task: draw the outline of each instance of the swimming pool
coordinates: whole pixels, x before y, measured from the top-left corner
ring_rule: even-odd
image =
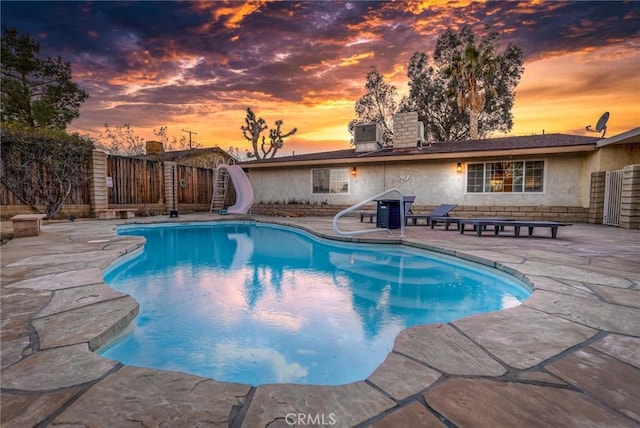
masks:
[[[201,223],[121,227],[118,233],[144,236],[147,241],[142,252],[111,267],[105,274],[105,281],[112,287],[133,296],[140,303],[140,313],[126,335],[101,352],[103,356],[133,365],[181,371],[225,381],[257,385],[269,383],[295,383],[337,385],[365,379],[382,363],[392,348],[394,339],[401,330],[416,325],[449,321],[478,313],[494,311],[517,305],[531,293],[516,279],[498,271],[449,257],[398,245],[353,244],[323,239],[293,228],[254,222],[213,222]]]

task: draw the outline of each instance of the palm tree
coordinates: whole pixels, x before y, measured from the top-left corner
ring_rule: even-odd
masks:
[[[444,75],[450,79],[449,90],[451,96],[456,96],[457,104],[460,111],[468,111],[470,118],[470,139],[479,139],[479,118],[484,108],[487,96],[496,93],[495,88],[489,84],[499,70],[499,60],[494,54],[492,44],[481,44],[479,48],[472,40],[468,40],[466,47],[462,50],[455,52],[448,67],[444,69]]]

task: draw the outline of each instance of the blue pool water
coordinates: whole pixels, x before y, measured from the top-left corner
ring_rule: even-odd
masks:
[[[161,225],[119,229],[120,234],[145,236],[147,242],[142,253],[112,267],[104,276],[111,287],[133,296],[140,303],[140,312],[130,333],[100,353],[125,364],[182,371],[219,380],[257,385],[269,383],[295,383],[337,385],[365,379],[382,363],[392,348],[394,339],[401,330],[415,325],[450,321],[473,314],[494,311],[517,305],[531,292],[514,278],[480,266],[406,247],[386,245],[349,244],[320,239],[303,232],[279,226],[244,222],[221,222],[201,224]]]

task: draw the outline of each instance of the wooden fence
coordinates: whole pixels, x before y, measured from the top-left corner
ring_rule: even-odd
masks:
[[[165,210],[165,195],[173,189],[165,189],[164,172],[164,163],[160,161],[112,155],[108,155],[106,162],[106,175],[113,186],[107,188],[108,203],[110,207],[146,207],[156,212]],[[180,211],[202,211],[208,209],[213,189],[214,170],[183,165],[176,165],[175,185],[177,200]],[[90,212],[91,199],[89,181],[77,189],[73,189],[69,199],[61,212],[65,215],[73,214],[85,216]],[[30,212],[31,208],[25,205],[9,190],[5,186],[0,184],[0,201],[3,217],[19,213]]]
[[[193,167],[181,165],[177,165],[176,171],[177,175],[176,180],[177,198],[178,204],[194,204],[196,205],[209,204],[211,200],[213,189],[214,170]]]
[[[162,162],[121,156],[109,155],[107,158],[107,177],[111,177],[112,187],[108,188],[108,201],[109,205],[139,205],[162,204],[164,200],[164,174]]]
[[[4,184],[0,183],[0,206],[2,207],[1,214],[3,218],[12,216],[16,214],[29,213],[36,212],[32,206],[26,204],[15,194],[10,190]],[[88,207],[90,203],[90,188],[88,180],[81,185],[72,188],[65,205],[77,214],[85,214],[89,211]],[[38,182],[46,182],[51,179],[44,170],[37,171],[35,169],[32,173],[32,186],[36,186]],[[37,198],[34,204],[39,212],[44,212],[44,201]],[[0,168],[2,174],[6,173],[5,168]],[[86,205],[87,209],[81,208]],[[62,212],[65,211],[63,206]]]

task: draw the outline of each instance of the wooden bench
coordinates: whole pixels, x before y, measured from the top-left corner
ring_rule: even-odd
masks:
[[[114,219],[118,218],[122,219],[135,218],[135,212],[139,209],[135,208],[110,208],[108,209],[104,209],[96,211],[97,218],[102,219]]]
[[[494,234],[497,236],[501,230],[504,230],[504,227],[514,227],[514,236],[519,238],[521,227],[528,227],[528,236],[533,236],[534,228],[538,227],[549,228],[551,231],[551,238],[556,240],[558,228],[562,226],[570,226],[572,223],[566,223],[550,221],[528,221],[512,220],[478,219],[465,219],[459,221],[460,229],[460,233],[464,235],[465,225],[469,224],[474,226],[476,231],[476,236],[481,236],[484,226],[491,225],[494,227]]]
[[[11,218],[13,229],[13,238],[22,237],[38,236],[41,229],[41,221],[47,216],[44,214],[19,214]]]

